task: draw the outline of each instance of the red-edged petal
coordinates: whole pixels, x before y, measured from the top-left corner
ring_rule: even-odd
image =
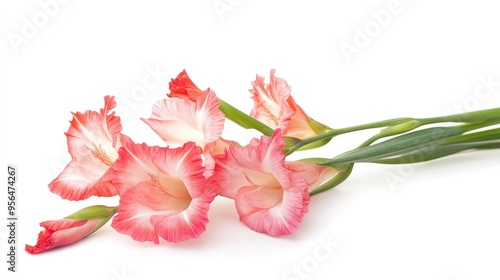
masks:
[[[170,215],[155,215],[151,217],[151,222],[161,237],[170,242],[179,242],[198,237],[205,231],[208,220],[208,215],[207,215],[210,205],[210,199],[200,198],[192,200],[188,208],[181,212]]]
[[[261,188],[254,186],[247,186],[239,189],[235,198],[235,204],[241,221],[255,231],[268,234],[272,236],[277,236],[290,234],[298,227],[307,208],[307,204],[304,201],[304,194],[299,188],[290,188],[286,190],[274,188]],[[296,182],[289,183],[305,184],[299,178]]]
[[[112,227],[119,232],[130,236],[137,241],[151,241],[158,245],[159,239],[154,227],[150,221],[151,216],[159,213],[166,214],[168,210],[166,206],[170,198],[167,194],[151,182],[141,182],[121,195],[118,213],[113,219],[112,223]]]
[[[169,83],[170,94],[166,94],[172,98],[179,98],[194,101],[203,95],[203,93],[193,82],[188,75],[185,70],[182,70],[175,79],[172,79]]]
[[[85,220],[77,220],[65,219],[43,222],[39,224],[46,229],[41,231],[38,236],[37,244],[33,246],[28,245],[24,246],[26,251],[32,254],[36,254],[61,246],[72,244],[82,239],[88,235],[94,230],[100,219],[95,217],[95,219]]]
[[[116,190],[109,180],[110,180],[110,173],[109,166],[104,163],[92,155],[88,155],[78,160],[74,159],[70,161],[60,174],[49,185],[50,191],[61,196],[62,198],[70,200],[82,200],[94,195],[107,197],[116,195],[117,194]]]
[[[214,92],[208,89],[203,95],[195,100],[195,102],[184,99],[164,99],[157,102],[154,105],[151,117],[148,119],[141,119],[147,124],[170,146],[178,147],[189,141],[195,142],[198,146],[202,147],[206,144],[216,141],[221,135],[223,130],[225,117],[219,107],[220,104]]]
[[[115,196],[117,193],[110,181],[111,177],[109,169],[118,156],[117,151],[125,140],[127,142],[128,137],[120,133],[121,129],[120,118],[115,116],[113,112],[109,112],[117,105],[113,96],[106,96],[104,106],[99,112],[93,111],[80,112],[74,113],[70,127],[66,133],[69,151],[72,157],[72,159],[59,176],[52,181],[49,185],[49,189],[63,198],[71,200],[80,200],[85,199],[93,195],[98,196]]]
[[[115,147],[122,127],[120,123],[120,118],[114,115],[114,112],[109,112],[117,105],[113,96],[105,96],[105,101],[104,108],[99,112],[87,110],[83,113],[79,112],[73,113],[73,118],[70,127],[66,133],[69,153],[71,154],[72,158],[77,160],[90,154],[94,154],[109,165],[117,158],[117,149],[120,147]]]

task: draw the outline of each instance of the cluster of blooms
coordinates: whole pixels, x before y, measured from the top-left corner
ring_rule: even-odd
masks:
[[[272,128],[274,134],[251,140],[246,146],[220,137],[224,129],[225,115],[220,109],[220,101],[212,89],[200,90],[183,70],[169,85],[170,92],[165,99],[155,102],[150,117],[142,120],[165,142],[166,146],[150,146],[145,143],[136,143],[128,136],[123,134],[121,120],[112,110],[117,104],[112,96],[104,96],[104,107],[98,111],[75,112],[66,133],[69,152],[72,159],[59,176],[49,184],[49,189],[63,198],[70,200],[81,200],[94,196],[108,197],[118,195],[120,199],[118,207],[97,206],[82,210],[63,219],[43,222],[41,226],[45,228],[40,234],[36,246],[26,245],[26,251],[33,254],[76,242],[92,233],[112,218],[112,226],[116,231],[128,235],[135,240],[159,243],[159,237],[171,242],[178,242],[198,237],[205,231],[211,202],[219,195],[233,199],[241,221],[254,231],[274,236],[290,234],[296,230],[308,208],[310,199],[309,192],[334,176],[337,172],[334,168],[301,161],[286,161],[282,150],[285,146],[284,136],[303,139],[318,135],[325,127],[311,119],[291,96],[291,88],[284,79],[275,77],[272,69],[268,85],[264,81],[264,77],[258,76],[252,84],[251,94],[255,103],[250,116]]]

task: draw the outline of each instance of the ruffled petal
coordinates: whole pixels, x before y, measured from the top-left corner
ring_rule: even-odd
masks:
[[[170,215],[155,215],[151,217],[151,222],[161,237],[170,242],[179,242],[198,237],[205,231],[208,220],[208,215],[207,215],[210,205],[210,199],[199,198],[197,199],[193,199],[187,209],[178,213]]]
[[[114,112],[109,112],[117,105],[113,96],[105,96],[105,101],[104,108],[100,109],[100,112],[92,111],[88,110],[83,113],[79,112],[73,113],[73,118],[70,127],[66,133],[68,145],[68,149],[73,159],[79,159],[88,155],[93,154],[109,165],[117,158],[117,150],[116,143],[122,127],[120,123],[120,118],[114,115]]]
[[[272,128],[277,128],[286,129],[289,121],[293,113],[286,102],[291,93],[291,88],[284,79],[274,77],[275,70],[272,68],[270,75],[270,83],[265,85],[264,77],[256,75],[256,80],[252,82],[253,88],[249,91],[252,93],[252,97],[254,101],[254,106],[250,114],[253,117],[259,120]]]
[[[198,146],[202,147],[206,144],[216,141],[221,135],[223,130],[225,117],[219,107],[220,104],[214,92],[208,89],[201,97],[197,98],[194,102],[186,99],[164,99],[155,103],[151,117],[147,119],[141,119],[147,124],[170,146],[178,147],[189,141],[195,142]]]
[[[164,214],[167,212],[166,203],[170,198],[167,194],[151,182],[141,182],[121,195],[118,213],[113,219],[112,223],[112,227],[119,232],[131,236],[134,240],[143,242],[146,241],[154,242],[155,244],[159,244],[159,239],[154,227],[150,221],[151,216],[157,214]]]
[[[74,200],[80,200],[85,199],[93,195],[98,196],[113,196],[117,194],[116,190],[110,181],[111,179],[110,167],[118,156],[117,150],[120,148],[123,142],[127,141],[128,137],[120,133],[121,129],[120,118],[115,116],[113,112],[109,112],[117,105],[113,96],[106,96],[104,106],[99,112],[93,111],[80,112],[74,113],[70,127],[66,133],[69,153],[71,154],[72,159],[59,176],[54,179],[49,185],[50,190],[65,199]]]
[[[291,234],[297,228],[301,221],[304,214],[303,194],[299,189],[293,188],[286,191],[274,188],[261,188],[253,186],[247,186],[239,189],[235,199],[235,205],[241,221],[255,231],[268,234],[272,236],[277,236]],[[298,183],[303,185],[303,182]]]

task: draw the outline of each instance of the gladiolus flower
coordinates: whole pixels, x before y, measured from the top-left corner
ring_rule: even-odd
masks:
[[[119,150],[119,158],[113,166],[113,173],[116,179],[115,183],[120,196],[118,215],[113,220],[112,225],[118,232],[126,234],[138,241],[151,241],[158,245],[160,236],[164,239],[171,242],[178,242],[197,237],[204,232],[208,218],[207,214],[209,207],[215,197],[214,186],[205,179],[200,150],[192,141],[179,148],[150,147],[145,144],[136,144],[129,142]]]
[[[220,103],[213,91],[207,89],[200,97],[193,101],[191,100],[178,98],[164,99],[157,102],[154,105],[151,117],[148,119],[141,119],[148,125],[170,146],[178,147],[189,141],[192,141],[202,148],[207,144],[215,141],[221,136],[224,126],[225,117],[219,108]]]
[[[280,128],[283,130],[283,136],[293,137],[299,139],[304,139],[316,136],[329,130],[327,126],[320,123],[309,117],[305,112],[295,101],[291,95],[291,88],[285,80],[274,76],[275,70],[273,69],[270,74],[270,84],[264,84],[264,77],[257,75],[256,80],[251,83],[253,87],[250,91],[254,102],[254,107],[249,115],[264,123],[273,129]]]
[[[46,221],[39,224],[46,229],[39,233],[37,242],[35,246],[26,245],[25,250],[32,254],[37,254],[54,248],[71,244],[77,242],[96,231],[105,224],[116,212],[116,208],[98,205],[85,208],[65,218],[58,220]]]
[[[172,98],[179,98],[194,101],[196,100],[204,94],[202,90],[199,89],[189,77],[185,70],[181,71],[176,78],[171,80],[169,83],[170,94],[166,94]]]
[[[74,200],[80,200],[85,199],[93,195],[98,196],[113,196],[117,194],[116,191],[110,181],[111,179],[109,168],[118,156],[117,150],[128,137],[120,133],[122,129],[120,122],[120,118],[114,115],[114,112],[109,113],[116,105],[114,97],[106,95],[104,107],[99,112],[93,111],[89,111],[73,113],[73,118],[70,127],[66,133],[69,153],[72,157],[72,159],[58,177],[53,180],[49,185],[50,190],[65,199]]]
[[[271,137],[264,136],[259,140],[255,139],[247,146],[241,148],[230,146],[224,155],[215,156],[216,164],[213,180],[217,185],[218,194],[234,199],[237,211],[241,221],[255,231],[275,236],[290,234],[297,228],[307,210],[310,199],[307,184],[299,174],[287,168],[284,154],[281,150],[285,145],[281,134],[281,130],[277,129]]]

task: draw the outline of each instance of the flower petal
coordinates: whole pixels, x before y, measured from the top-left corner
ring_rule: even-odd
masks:
[[[305,181],[308,186],[308,192],[310,192],[328,181],[334,177],[338,172],[336,169],[328,166],[324,166],[317,164],[309,162],[297,161],[286,162],[287,168],[300,175]]]
[[[141,119],[147,124],[170,146],[178,147],[189,141],[195,142],[198,146],[202,147],[206,144],[216,141],[221,135],[223,130],[225,117],[219,108],[220,104],[214,92],[208,89],[201,97],[197,98],[194,102],[186,99],[164,99],[155,103],[151,117],[148,119]]]
[[[73,118],[70,127],[66,133],[68,145],[68,149],[73,159],[79,159],[86,156],[91,153],[98,155],[102,161],[110,165],[117,157],[117,150],[116,143],[122,127],[120,123],[120,118],[114,115],[114,112],[109,112],[117,105],[113,96],[105,96],[105,101],[104,108],[100,109],[100,112],[92,111],[88,110],[83,113],[79,112],[73,113]]]
[[[298,189],[293,188],[286,191],[278,189],[270,189],[260,188],[253,186],[247,186],[239,189],[235,199],[235,204],[241,221],[247,225],[253,230],[261,233],[265,233],[274,236],[290,234],[297,228],[301,221],[304,213],[303,193]],[[303,183],[298,180],[299,184]]]
[[[111,168],[113,176],[112,182],[120,196],[121,196],[129,189],[142,182],[154,181],[158,174],[158,170],[156,166],[153,162],[153,157],[157,154],[161,147],[155,146],[151,147],[144,143],[140,144],[136,144],[129,140],[118,150],[119,156]]]
[[[83,200],[93,195],[109,197],[117,194],[116,190],[109,180],[110,178],[109,166],[104,163],[92,155],[88,155],[75,161],[75,159],[71,160],[63,170],[49,185],[50,191],[61,196],[62,198],[70,200]]]
[[[264,84],[264,77],[256,75],[256,80],[252,82],[253,88],[249,91],[252,93],[252,97],[254,101],[254,106],[250,114],[253,117],[264,123],[272,128],[278,128],[285,129],[293,112],[289,107],[286,102],[291,93],[291,88],[284,79],[274,77],[275,70],[272,68],[270,75],[270,84]]]
[[[148,241],[154,242],[155,244],[159,244],[159,239],[154,227],[150,221],[151,216],[159,213],[164,214],[168,210],[164,205],[166,201],[170,198],[167,194],[151,182],[141,182],[121,195],[118,213],[113,219],[112,223],[112,227],[119,232],[131,236],[134,240],[143,242]]]

